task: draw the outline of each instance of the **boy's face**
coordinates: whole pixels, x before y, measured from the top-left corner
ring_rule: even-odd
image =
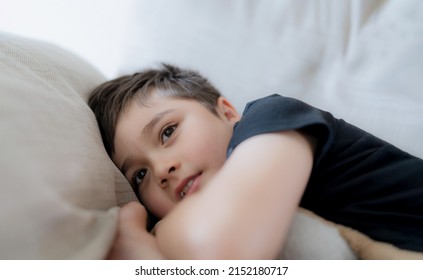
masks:
[[[151,96],[146,106],[139,105],[136,101],[130,103],[118,119],[114,141],[115,149],[112,159],[116,165],[139,193],[146,208],[156,216],[162,218],[180,201],[205,186],[226,161],[226,151],[232,134],[233,126],[239,119],[239,115],[231,104],[223,96],[219,100],[216,108],[219,117],[215,115],[197,101],[167,97],[156,90]]]

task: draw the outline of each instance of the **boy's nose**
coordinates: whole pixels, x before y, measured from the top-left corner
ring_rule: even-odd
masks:
[[[160,186],[162,187],[165,187],[168,181],[168,177],[167,179],[168,176],[164,176],[167,178],[162,178],[160,182]],[[172,166],[172,167],[169,168],[168,174],[170,174],[172,172],[176,170],[176,168]]]
[[[180,165],[179,163],[174,162],[170,164],[162,164],[157,170],[157,177],[158,183],[160,187],[164,188],[168,185],[171,178],[173,177]]]

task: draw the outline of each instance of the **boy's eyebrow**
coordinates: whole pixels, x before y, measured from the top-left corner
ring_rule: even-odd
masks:
[[[164,111],[163,111],[156,114],[144,128],[142,132],[142,134],[147,134],[151,133],[155,125],[165,116],[170,113],[174,111],[174,109],[169,109]]]
[[[156,114],[144,128],[143,127],[142,134],[150,134],[152,131],[155,125],[165,116],[170,113],[174,111],[174,109],[170,109],[163,111]],[[121,173],[125,175],[126,177],[126,173],[128,170],[129,162],[132,160],[128,158],[129,159],[125,159],[121,167],[120,168]]]

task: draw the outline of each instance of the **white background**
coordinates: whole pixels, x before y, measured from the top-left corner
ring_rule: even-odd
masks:
[[[111,78],[117,75],[116,65],[119,65],[123,38],[128,20],[127,14],[132,0],[51,0],[0,0],[0,31],[21,35],[54,43],[77,54],[92,64],[107,77]]]

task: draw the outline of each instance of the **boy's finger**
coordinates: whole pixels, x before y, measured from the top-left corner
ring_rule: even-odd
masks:
[[[118,224],[116,237],[107,257],[109,259],[161,259],[163,258],[157,248],[154,237],[146,230],[147,212],[141,204],[135,202],[131,202],[121,208],[119,214]]]
[[[156,231],[159,225],[160,221],[158,222],[154,225],[154,226],[151,231],[151,234],[156,235]]]
[[[143,206],[139,203],[135,202],[130,202],[122,207],[119,213],[119,223],[124,226],[127,227],[132,227],[140,229],[145,230],[146,225],[148,216],[147,212]]]

